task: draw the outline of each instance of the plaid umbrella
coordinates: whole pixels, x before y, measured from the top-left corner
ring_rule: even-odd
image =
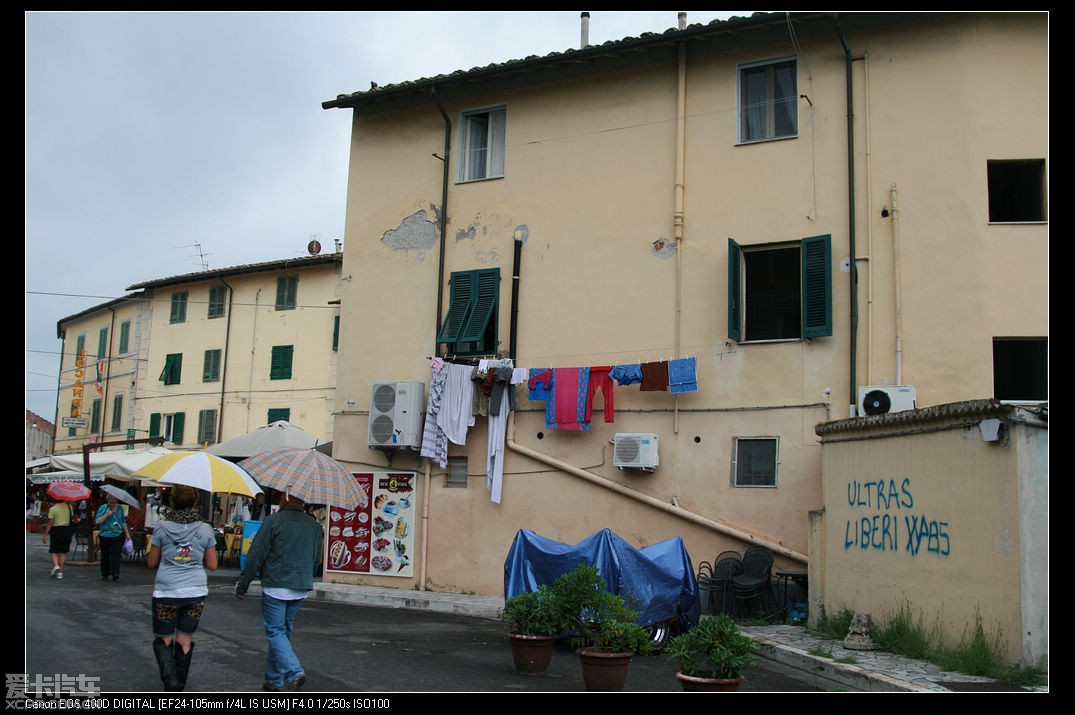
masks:
[[[266,451],[241,461],[240,465],[256,481],[263,486],[286,492],[307,503],[328,505],[352,510],[356,509],[363,492],[358,482],[346,467],[331,457],[314,449],[293,447],[282,447]]]
[[[184,485],[215,493],[233,493],[252,497],[263,491],[246,472],[236,464],[222,458],[199,451],[177,451],[157,458],[133,471],[133,476],[154,479],[163,484]]]
[[[90,489],[79,483],[67,480],[62,480],[50,484],[46,491],[48,495],[58,500],[71,501],[77,501],[89,498],[93,492]]]

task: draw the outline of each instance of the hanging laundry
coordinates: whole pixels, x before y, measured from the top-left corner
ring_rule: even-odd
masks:
[[[644,363],[641,366],[642,378],[640,387],[640,391],[665,391],[669,388],[668,371],[668,361],[660,361],[656,362]]]
[[[614,415],[613,381],[610,375],[612,366],[601,366],[599,367],[590,367],[589,386],[587,393],[587,402],[585,410],[585,420],[588,424],[592,419],[593,398],[597,390],[601,391],[603,397],[604,417],[604,423],[614,423]]]
[[[672,359],[668,364],[668,373],[669,391],[674,394],[697,391],[698,389],[696,370],[696,357]]]
[[[610,372],[610,377],[614,380],[621,386],[640,383],[642,382],[642,375],[641,366],[639,363],[615,365]]]
[[[473,401],[473,387],[471,377],[472,367],[448,362],[446,369],[448,374],[444,386],[441,408],[437,416],[437,423],[453,444],[465,445],[468,428],[476,424],[472,409]]]
[[[444,386],[447,376],[447,372],[444,368],[444,361],[436,356],[431,363],[431,375],[430,392],[427,407],[427,414],[424,424],[420,456],[433,460],[441,468],[447,467],[448,441],[447,434],[440,428],[437,417],[441,408]]]
[[[553,368],[552,411],[552,422],[548,420],[549,410],[546,411],[546,426],[550,429],[585,431],[591,429],[586,413],[590,367],[578,368]]]

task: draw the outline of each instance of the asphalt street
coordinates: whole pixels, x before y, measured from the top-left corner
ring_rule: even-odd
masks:
[[[515,672],[503,626],[494,619],[399,608],[380,608],[309,598],[299,613],[293,642],[308,675],[304,694],[509,693],[586,693],[577,656],[565,646],[557,648],[549,672],[532,677]],[[150,601],[154,572],[138,562],[124,562],[119,581],[102,581],[98,565],[68,565],[64,580],[51,579],[49,556],[39,534],[26,534],[26,635],[25,672],[28,677],[90,675],[104,694],[161,693],[161,685],[151,647]],[[260,597],[252,592],[241,602],[232,595],[237,569],[222,569],[210,574],[210,593],[197,635],[186,693],[260,694],[266,647],[260,620]],[[623,692],[681,692],[673,663],[662,655],[634,657]],[[741,690],[748,692],[819,692],[814,686],[767,666],[750,669]]]

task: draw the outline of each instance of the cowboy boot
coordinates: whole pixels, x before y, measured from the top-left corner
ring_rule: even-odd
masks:
[[[159,669],[161,678],[165,691],[176,691],[181,689],[177,676],[177,664],[175,655],[172,644],[165,644],[162,638],[155,638],[153,642],[153,650]]]
[[[174,642],[174,654],[178,687],[175,689],[181,691],[185,688],[189,671],[191,659],[194,647],[194,643],[190,642],[190,649],[185,654],[178,642]]]

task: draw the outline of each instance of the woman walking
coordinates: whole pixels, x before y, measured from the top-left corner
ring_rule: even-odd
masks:
[[[155,526],[152,543],[146,561],[148,568],[158,568],[152,598],[153,650],[157,663],[165,691],[183,691],[187,681],[194,645],[192,638],[198,626],[208,593],[206,569],[215,571],[218,566],[215,537],[210,526],[202,520],[198,507],[200,493],[193,487],[178,485],[171,490],[171,506]]]
[[[122,548],[124,541],[130,534],[127,526],[125,513],[115,496],[107,494],[106,503],[101,505],[96,512],[95,525],[99,531],[100,549],[100,567],[103,580],[111,579],[116,582],[119,578],[120,566],[122,555]]]

